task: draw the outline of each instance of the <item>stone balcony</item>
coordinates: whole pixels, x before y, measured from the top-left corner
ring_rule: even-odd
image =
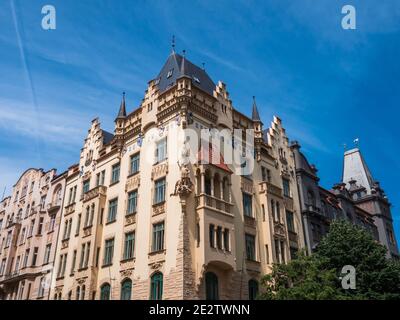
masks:
[[[265,181],[260,183],[259,184],[259,192],[260,194],[264,193],[268,193],[279,197],[283,197],[283,189],[269,182]]]
[[[91,200],[99,196],[104,196],[106,195],[107,187],[103,186],[98,186],[94,188],[85,193],[83,197],[83,202],[86,202]]]
[[[196,196],[196,207],[197,209],[206,208],[225,214],[233,216],[231,212],[231,208],[233,204],[222,199],[203,193],[201,194]]]
[[[22,220],[20,217],[14,217],[11,219],[7,220],[6,228],[9,228],[13,226],[20,225]]]
[[[58,211],[61,205],[62,200],[60,199],[58,199],[53,201],[47,205],[47,211],[50,215],[51,214],[55,212]]]

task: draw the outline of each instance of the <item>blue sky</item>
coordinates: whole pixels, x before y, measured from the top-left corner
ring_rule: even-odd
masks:
[[[203,61],[214,82],[221,80],[226,83],[235,107],[247,114],[251,113],[252,95],[256,96],[263,122],[268,126],[274,114],[280,116],[291,140],[299,140],[309,160],[317,165],[322,185],[328,188],[341,179],[344,142],[350,147],[354,138],[359,137],[361,149],[375,178],[380,180],[393,205],[392,209],[398,236],[400,232],[400,198],[396,189],[400,168],[399,148],[400,54],[400,4],[397,0],[385,1],[283,0],[253,1],[153,1],[3,0],[0,4],[0,190],[7,186],[7,193],[22,172],[29,167],[57,168],[61,171],[78,161],[80,148],[91,120],[98,116],[104,128],[112,131],[122,92],[126,90],[128,110],[132,110],[139,105],[148,81],[156,76],[170,52],[170,40],[174,33],[178,51],[186,50],[188,59],[200,65]],[[46,31],[41,28],[41,7],[47,4],[55,5],[57,15],[57,30]],[[341,29],[341,7],[346,4],[353,4],[357,11],[357,30]]]

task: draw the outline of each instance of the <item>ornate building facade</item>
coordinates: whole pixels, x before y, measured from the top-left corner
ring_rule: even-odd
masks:
[[[0,204],[0,299],[48,299],[56,249],[58,230],[61,214],[65,180],[63,174],[57,176],[55,169],[46,172],[41,169],[27,169],[14,186],[12,195],[2,200]]]
[[[215,84],[204,70],[193,64],[183,56],[172,51],[158,76],[150,81],[143,100],[138,108],[127,114],[124,96],[115,123],[115,132],[111,134],[103,131],[97,118],[93,121],[82,149],[79,163],[69,168],[66,179],[66,189],[51,299],[243,299],[254,298],[257,292],[259,278],[270,270],[272,263],[289,261],[303,245],[301,218],[296,186],[294,159],[280,119],[274,118],[270,128],[264,130],[254,100],[252,118],[234,110],[224,83]],[[254,161],[254,170],[245,175],[234,174],[236,168],[224,160],[223,149],[231,144],[231,140],[218,135],[216,143],[202,143],[201,132],[219,132],[224,129],[231,133],[234,129],[255,130],[251,141],[256,151],[250,155],[245,142],[234,141],[242,146],[243,156]],[[195,158],[190,162],[183,156],[188,152]],[[189,150],[189,144],[194,141],[200,147]]]
[[[363,180],[345,170],[343,182],[330,191],[319,187],[316,167],[309,165],[297,142],[290,144],[280,118],[274,117],[268,127],[264,128],[255,99],[249,106],[253,113],[249,117],[235,109],[224,82],[214,83],[205,70],[193,64],[184,56],[172,51],[157,77],[150,81],[139,106],[128,113],[124,94],[111,133],[103,130],[97,118],[92,121],[81,149],[79,161],[58,177],[55,172],[31,169],[24,173],[14,187],[13,194],[0,203],[0,299],[108,300],[153,299],[255,299],[260,278],[271,270],[272,264],[290,262],[303,247],[311,252],[328,229],[332,218],[346,217],[367,228],[396,255],[397,245],[385,243],[384,237],[390,240],[391,218],[388,203],[376,182],[366,186]]]

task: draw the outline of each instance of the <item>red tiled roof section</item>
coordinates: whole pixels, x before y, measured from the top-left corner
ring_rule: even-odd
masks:
[[[210,144],[208,150],[202,145],[198,153],[197,158],[199,163],[203,162],[211,164],[229,173],[233,173],[225,163],[222,154],[214,147]],[[207,158],[207,153],[208,155],[208,161]]]

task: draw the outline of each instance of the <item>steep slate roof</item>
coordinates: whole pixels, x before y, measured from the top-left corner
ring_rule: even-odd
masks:
[[[344,157],[343,175],[342,182],[348,184],[349,184],[349,181],[354,180],[356,181],[358,185],[366,188],[368,194],[370,194],[374,183],[374,180],[370,171],[359,149],[355,148],[356,149],[349,150],[345,152]]]
[[[123,92],[123,95],[122,100],[120,106],[119,112],[117,118],[118,119],[127,117],[126,116],[126,109],[125,96],[125,92]]]
[[[176,80],[181,77],[186,76],[192,79],[192,84],[197,87],[211,95],[213,95],[213,92],[216,86],[212,80],[205,71],[191,62],[181,55],[176,53],[173,51],[165,63],[155,80],[161,93],[176,84]]]
[[[255,96],[253,96],[253,100],[252,113],[252,120],[255,121],[261,121],[258,110],[256,103]]]
[[[103,140],[103,144],[106,145],[112,140],[114,136],[113,134],[108,132],[104,130],[102,130]]]
[[[316,179],[318,179],[318,178],[315,171],[308,161],[304,154],[300,151],[301,146],[300,145],[297,141],[293,141],[291,145],[292,148],[295,156],[295,164],[296,170],[302,170],[306,172],[310,175],[312,176]]]

